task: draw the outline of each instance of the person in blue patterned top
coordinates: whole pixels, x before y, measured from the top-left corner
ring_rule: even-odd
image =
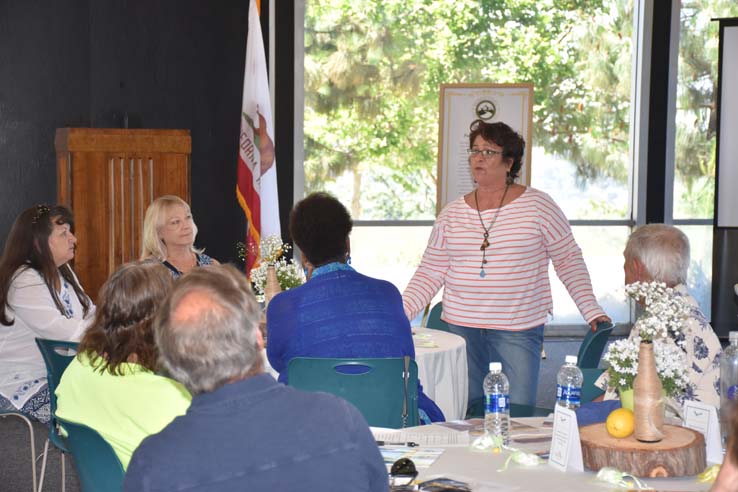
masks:
[[[218,264],[218,261],[203,253],[204,250],[195,248],[194,243],[198,230],[193,218],[189,205],[179,197],[171,195],[164,195],[153,201],[146,211],[143,228],[141,260],[160,261],[170,272],[175,279],[181,276],[196,267]]]
[[[306,267],[308,281],[304,284],[276,295],[267,306],[267,329],[268,335],[267,354],[271,367],[279,373],[279,381],[287,384],[287,365],[294,357],[363,358],[401,357],[406,355],[416,358],[409,321],[404,312],[401,295],[394,285],[386,281],[361,275],[350,266],[350,236],[352,220],[346,208],[334,197],[326,193],[314,193],[296,204],[290,215],[289,229],[293,240],[302,252],[302,263]],[[421,417],[429,421],[444,421],[443,413],[432,400],[425,395],[420,386],[418,400]]]
[[[94,317],[95,306],[82,288],[69,263],[74,258],[76,242],[72,213],[64,206],[37,205],[20,213],[6,239],[4,252],[0,261],[0,359],[0,410],[22,412],[44,423],[50,420],[50,404],[45,364],[35,342],[35,337],[69,341],[78,341]]]
[[[675,227],[663,224],[650,224],[639,227],[629,238],[624,253],[625,283],[659,281],[674,289],[675,295],[683,298],[692,309],[683,324],[683,335],[684,343],[682,349],[686,355],[688,367],[689,386],[682,394],[676,397],[676,402],[680,405],[686,400],[695,400],[719,407],[719,363],[722,350],[719,340],[696,301],[689,293],[685,284],[690,260],[690,247],[688,239],[684,233]],[[601,378],[597,383],[602,387],[606,378]],[[631,332],[631,337],[638,333],[634,328]]]

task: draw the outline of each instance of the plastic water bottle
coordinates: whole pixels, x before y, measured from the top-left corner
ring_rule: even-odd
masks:
[[[720,398],[721,402],[720,407],[721,431],[724,446],[733,430],[730,427],[731,416],[738,400],[738,331],[730,331],[729,336],[730,345],[722,352],[720,359]]]
[[[580,407],[581,401],[581,393],[583,381],[583,376],[582,372],[577,365],[577,356],[567,355],[565,358],[565,363],[558,372],[557,379],[557,391],[556,404],[565,408],[575,410]]]
[[[501,437],[504,445],[509,445],[509,412],[510,408],[509,397],[509,383],[507,378],[502,372],[500,362],[491,362],[489,365],[489,372],[484,380],[483,387],[485,398],[485,419],[484,426],[486,434],[495,437]]]

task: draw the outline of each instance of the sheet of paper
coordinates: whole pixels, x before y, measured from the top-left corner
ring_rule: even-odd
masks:
[[[708,462],[719,464],[723,462],[723,456],[718,415],[715,407],[701,402],[691,401],[685,401],[683,409],[684,425],[686,427],[702,433],[705,439],[706,451],[706,458]]]
[[[419,333],[415,332],[417,333],[413,333],[414,345],[417,348],[438,348],[439,346],[435,341],[430,333]]]
[[[403,446],[380,446],[380,451],[382,455],[383,459],[389,470],[394,462],[402,458],[408,458],[412,460],[417,468],[429,468],[443,453],[445,449],[439,448],[415,448]]]
[[[460,445],[469,445],[470,441],[469,432],[455,430],[438,425],[430,425],[401,429],[393,429],[374,427],[370,428],[376,441],[383,441],[387,443],[397,443],[414,442],[421,446]]]
[[[562,471],[573,470],[583,472],[583,462],[581,450],[581,446],[576,415],[574,411],[561,407],[557,405],[555,409],[551,446],[549,460],[549,464]]]

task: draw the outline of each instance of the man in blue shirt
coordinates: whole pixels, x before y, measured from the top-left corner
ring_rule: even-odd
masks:
[[[229,266],[217,266],[207,269],[196,269],[178,281],[155,321],[156,339],[164,371],[187,387],[194,397],[186,415],[178,417],[161,432],[144,440],[132,457],[124,483],[124,490],[137,492],[177,490],[218,491],[248,490],[255,491],[300,490],[343,491],[385,491],[389,489],[386,469],[376,444],[363,417],[355,407],[341,399],[324,393],[306,393],[280,384],[263,372],[262,350],[263,340],[257,325],[261,312],[242,273]]]

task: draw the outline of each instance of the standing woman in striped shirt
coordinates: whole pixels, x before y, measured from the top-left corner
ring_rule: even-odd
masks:
[[[477,186],[475,190],[447,205],[437,218],[420,265],[403,294],[404,310],[411,320],[423,309],[443,285],[443,320],[448,323],[451,331],[465,337],[469,370],[469,402],[483,397],[482,384],[490,361],[500,361],[504,372],[510,380],[510,401],[517,404],[535,405],[544,325],[553,308],[548,272],[549,259],[584,318],[594,331],[597,321],[611,321],[595,300],[588,271],[565,214],[545,192],[514,183],[521,168],[525,145],[523,138],[504,123],[476,120],[471,125],[469,159],[471,174]]]

